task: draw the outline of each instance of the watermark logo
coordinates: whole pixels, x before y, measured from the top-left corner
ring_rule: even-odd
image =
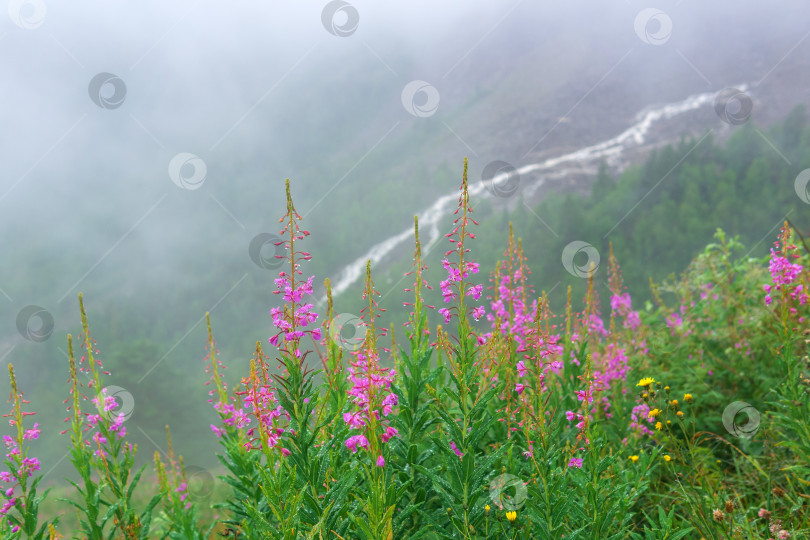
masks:
[[[45,4],[40,0],[11,0],[8,7],[8,11],[11,21],[20,28],[28,30],[34,29],[40,26],[44,21],[47,11]]]
[[[490,498],[495,505],[508,511],[517,511],[521,509],[525,503],[527,496],[527,488],[522,480],[517,476],[506,473],[498,476],[493,479],[490,484]]]
[[[111,73],[103,72],[93,77],[90,82],[88,88],[88,93],[90,98],[98,107],[106,109],[117,109],[124,103],[127,91],[125,82],[119,77]]]
[[[810,167],[800,172],[797,176],[794,183],[794,189],[799,198],[805,203],[810,204],[810,194],[808,191],[808,184],[810,184]]]
[[[639,12],[634,21],[634,27],[636,35],[645,43],[656,46],[665,44],[671,37],[673,26],[671,18],[664,12],[659,9],[653,8],[646,8]]]
[[[725,409],[722,415],[722,422],[726,430],[733,436],[750,439],[756,434],[759,429],[760,423],[760,412],[747,402],[739,401],[735,401],[728,405]]]
[[[582,278],[587,278],[596,273],[600,262],[600,255],[596,248],[584,241],[573,241],[564,248],[562,254],[562,263],[565,269],[572,275]],[[587,257],[587,261],[583,264],[577,265],[574,260],[579,254],[583,254]]]
[[[744,92],[735,88],[727,88],[717,93],[714,103],[715,111],[718,117],[724,122],[731,125],[740,125],[746,122],[750,118],[753,108],[753,103],[750,97]]]
[[[206,179],[207,171],[207,167],[204,161],[194,154],[185,152],[177,154],[173,157],[169,164],[168,170],[170,179],[179,187],[185,190],[195,190],[200,188]]]
[[[120,386],[110,385],[97,392],[95,399],[93,401],[100,415],[108,422],[115,422],[122,413],[124,422],[132,416],[135,401],[131,393]]]
[[[272,270],[281,267],[285,261],[286,250],[283,239],[278,235],[270,233],[260,233],[251,240],[249,247],[249,256],[256,266],[265,269]]]
[[[408,113],[416,117],[423,118],[430,117],[437,111],[440,99],[438,90],[430,84],[424,81],[419,80],[415,80],[408,83],[403,89],[401,96],[401,103]]]
[[[342,313],[330,320],[329,329],[329,336],[338,346],[348,351],[356,351],[360,349],[366,338],[367,328],[362,320],[354,314],[348,313]]]
[[[48,339],[52,334],[54,327],[54,318],[48,311],[39,306],[34,305],[30,305],[23,308],[18,314],[16,320],[16,324],[18,331],[22,337],[31,342],[42,342]]]
[[[506,198],[510,197],[516,193],[519,189],[521,180],[520,175],[517,169],[507,162],[497,160],[489,163],[484,169],[482,173],[482,182],[488,191],[497,197]]]
[[[187,491],[190,499],[196,501],[207,501],[211,497],[214,487],[214,477],[208,470],[201,467],[192,465],[185,468],[186,475]]]
[[[359,23],[359,14],[356,8],[347,2],[340,0],[334,0],[326,5],[322,11],[321,17],[324,28],[333,35],[340,37],[346,37],[350,36],[357,30]]]

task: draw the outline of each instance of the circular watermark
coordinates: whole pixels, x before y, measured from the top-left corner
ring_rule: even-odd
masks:
[[[174,156],[170,162],[168,168],[169,176],[174,183],[179,187],[185,190],[195,190],[200,188],[206,179],[207,171],[207,167],[204,161],[196,155],[191,153],[183,152]]]
[[[322,11],[321,17],[324,28],[331,34],[340,37],[346,37],[350,36],[357,30],[359,22],[359,14],[356,8],[352,5],[342,0],[333,0],[327,4]]]
[[[506,473],[498,476],[493,479],[490,484],[490,498],[494,504],[500,508],[509,511],[516,511],[521,509],[525,503],[527,496],[527,488],[523,481],[517,476]],[[514,489],[514,494],[511,493]]]
[[[249,247],[249,256],[256,266],[265,269],[272,270],[280,267],[285,263],[286,250],[283,239],[279,235],[268,233],[262,233],[255,236],[251,241]]]
[[[329,324],[329,336],[338,346],[348,351],[356,351],[361,348],[366,338],[367,328],[362,320],[356,315],[349,313],[341,313],[332,319]],[[347,332],[349,327],[352,327],[351,331]]]
[[[750,118],[753,108],[753,103],[750,97],[744,92],[735,88],[727,88],[718,92],[715,98],[714,105],[715,111],[718,117],[724,122],[731,125],[740,125],[746,122]]]
[[[88,88],[88,93],[90,98],[98,107],[106,109],[117,109],[124,103],[126,96],[126,86],[123,80],[119,77],[111,73],[103,72],[93,77],[90,82]]]
[[[663,45],[670,39],[673,27],[672,20],[666,13],[659,9],[655,8],[646,8],[639,12],[634,21],[634,27],[636,35],[645,43],[652,45]]]
[[[93,401],[100,415],[108,422],[115,422],[122,413],[124,422],[131,417],[134,410],[134,399],[131,393],[120,386],[111,385],[103,388],[97,393]],[[113,401],[115,406],[113,407]]]
[[[726,430],[733,436],[750,439],[756,434],[759,429],[760,423],[760,414],[758,410],[746,402],[740,401],[735,401],[728,405],[725,409],[722,415],[722,422]],[[741,414],[746,417],[743,424]]]
[[[572,275],[582,278],[588,278],[597,271],[600,261],[600,255],[596,248],[584,241],[573,241],[564,248],[562,254],[562,263],[565,269]],[[587,261],[583,264],[577,265],[574,260],[579,254],[583,254],[587,257]]]
[[[18,314],[16,320],[16,324],[18,331],[22,337],[31,342],[42,342],[48,339],[52,334],[54,327],[54,318],[48,311],[39,306],[34,305],[30,305],[23,308]]]
[[[794,189],[799,198],[805,203],[810,204],[810,194],[808,191],[808,184],[810,184],[810,167],[800,172],[797,176],[794,183]]]
[[[208,470],[201,467],[192,465],[185,468],[186,475],[187,491],[190,499],[196,501],[206,501],[211,497],[214,487],[215,480],[213,476]]]
[[[438,90],[430,84],[424,81],[419,80],[415,80],[408,83],[403,89],[401,95],[401,103],[408,113],[416,117],[423,118],[432,116],[437,111],[440,99]]]
[[[9,17],[15,25],[23,29],[30,30],[39,27],[44,21],[47,11],[45,4],[40,0],[10,0],[8,8]]]
[[[521,178],[517,169],[512,165],[503,161],[496,160],[488,163],[481,174],[482,182],[487,190],[497,197],[506,198],[510,197],[515,194],[519,190]]]

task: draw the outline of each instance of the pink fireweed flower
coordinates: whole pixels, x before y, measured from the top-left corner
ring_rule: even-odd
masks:
[[[352,387],[347,391],[357,410],[351,413],[344,413],[344,421],[354,429],[363,429],[367,424],[371,413],[377,421],[381,418],[389,415],[398,402],[398,396],[389,391],[395,375],[394,369],[384,368],[379,365],[379,358],[376,353],[368,351],[356,353],[355,358],[348,367],[348,380],[352,383]],[[388,438],[396,434],[396,430],[390,431],[386,430],[386,434],[390,434]],[[372,394],[374,399],[372,404]]]
[[[631,311],[626,317],[623,324],[625,328],[628,328],[632,330],[636,330],[641,324],[641,320],[638,311]]]
[[[352,357],[347,368],[347,378],[352,386],[347,390],[353,410],[344,414],[344,421],[353,429],[364,430],[363,440],[370,441],[372,453],[378,453],[378,444],[381,439],[384,444],[397,434],[397,430],[391,427],[387,418],[398,403],[398,396],[390,390],[395,377],[395,370],[380,365],[376,342],[377,338],[375,319],[380,316],[376,311],[377,303],[374,297],[381,295],[375,288],[371,276],[370,261],[366,262],[366,280],[363,298],[368,301],[368,305],[361,311],[367,327],[366,337],[360,351],[350,353]],[[356,446],[357,435],[349,438],[346,443],[350,449]]]
[[[459,458],[463,457],[464,454],[458,449],[455,443],[456,442],[451,441],[449,445],[450,447]]]
[[[654,432],[645,425],[645,421],[649,426],[656,420],[649,416],[649,406],[645,403],[640,403],[632,409],[631,416],[631,423],[629,428],[640,436],[645,435],[654,436]]]
[[[376,462],[377,466],[382,467],[386,466],[385,465],[385,460],[383,456],[381,455],[379,455]]]
[[[215,408],[223,417],[223,423],[226,425],[231,425],[239,429],[246,427],[251,421],[246,410],[242,408],[236,408],[233,403],[225,403],[219,402],[215,404]]]
[[[26,430],[23,436],[24,441],[25,440],[30,440],[37,439],[40,433],[40,431],[38,428],[38,423],[34,423],[34,425],[33,429]]]
[[[593,354],[593,359],[596,369],[594,375],[604,389],[611,388],[611,381],[624,381],[629,370],[628,359],[625,349],[619,347],[613,343],[609,343],[605,351]]]
[[[102,389],[103,405],[103,410],[102,407],[101,400],[97,397],[93,398],[92,401],[97,408],[106,412],[110,411],[118,407],[115,397],[111,396],[107,396],[107,389],[106,387]]]
[[[589,319],[588,329],[592,334],[601,336],[605,337],[609,334],[605,328],[603,320],[597,314],[592,314]]]
[[[0,515],[7,516],[15,507],[18,500],[22,505],[21,515],[10,518],[0,518],[3,526],[12,526],[12,532],[18,532],[20,527],[13,524],[12,519],[18,522],[28,522],[31,516],[27,514],[25,501],[29,497],[31,488],[25,478],[33,476],[34,471],[40,471],[40,460],[35,457],[26,457],[28,450],[25,441],[39,438],[40,431],[36,422],[32,429],[23,429],[24,417],[37,413],[22,411],[22,405],[31,403],[22,397],[22,392],[18,389],[13,367],[10,363],[8,367],[11,385],[11,396],[8,401],[13,401],[12,412],[2,415],[9,419],[9,425],[16,428],[16,436],[4,436],[3,441],[6,448],[9,467],[15,470],[15,475],[8,471],[0,472],[0,480],[13,485],[4,488],[5,501],[0,511]],[[20,493],[15,497],[15,489],[19,485]],[[42,478],[38,477],[34,482],[34,486]]]
[[[369,442],[367,438],[363,435],[355,435],[348,438],[345,443],[346,447],[353,453],[356,453],[358,445],[362,447],[367,449],[369,446]]]
[[[393,437],[398,435],[398,430],[390,426],[388,426],[385,432],[381,436],[383,443],[387,443]]]
[[[471,223],[478,226],[478,223],[469,216],[473,211],[469,201],[469,196],[467,174],[467,159],[465,158],[463,175],[458,206],[454,213],[457,217],[453,221],[454,229],[445,236],[454,248],[445,252],[445,257],[442,261],[442,266],[448,274],[446,279],[440,282],[444,303],[458,301],[458,307],[440,312],[448,324],[455,313],[466,323],[467,310],[464,298],[471,295],[475,300],[479,300],[483,290],[483,285],[466,283],[465,279],[479,272],[479,264],[466,257],[470,250],[463,245],[467,238],[475,238],[468,229]],[[471,310],[476,320],[483,315],[483,310]],[[456,255],[458,259],[451,262],[448,258],[452,255]]]
[[[583,459],[581,458],[576,458],[572,457],[568,464],[568,467],[581,468],[583,463]]]
[[[251,369],[250,376],[242,379],[242,384],[246,390],[235,393],[242,397],[243,407],[247,411],[235,417],[238,422],[237,426],[245,427],[250,421],[250,417],[257,419],[257,427],[252,427],[245,432],[248,439],[244,446],[249,450],[253,449],[257,450],[262,448],[263,438],[269,448],[276,448],[280,443],[281,437],[286,431],[290,418],[289,414],[279,405],[265,362],[265,356],[258,345],[254,357],[251,361]]]
[[[276,256],[289,262],[288,270],[279,271],[279,277],[275,279],[276,290],[274,294],[281,295],[285,304],[270,310],[274,326],[279,330],[276,334],[268,339],[269,343],[283,351],[288,351],[298,358],[302,358],[303,354],[300,348],[300,340],[308,334],[317,342],[322,338],[320,328],[313,328],[319,314],[312,312],[313,304],[305,302],[305,298],[314,294],[312,275],[304,281],[299,281],[298,276],[302,274],[300,261],[309,261],[311,257],[310,253],[296,249],[296,241],[304,239],[310,233],[300,228],[299,222],[302,218],[296,211],[292,203],[288,180],[287,183],[287,213],[278,221],[286,223],[279,234],[284,240],[276,244],[285,246],[286,256]]]
[[[673,335],[676,328],[678,328],[683,325],[683,320],[678,312],[674,312],[668,316],[667,315],[666,322],[667,326],[673,331]]]
[[[445,323],[449,323],[452,317],[452,313],[450,309],[445,308],[441,308],[437,311],[443,316]]]
[[[765,284],[764,289],[766,293],[764,300],[766,305],[770,306],[775,296],[791,297],[792,303],[785,306],[792,315],[797,313],[795,302],[802,306],[808,303],[808,297],[802,278],[803,268],[800,264],[791,262],[791,259],[799,259],[796,246],[790,242],[791,232],[786,222],[780,233],[779,239],[775,242],[776,250],[771,249],[771,256],[769,260],[769,270],[771,274],[771,284]],[[776,291],[782,291],[781,295],[777,295]]]

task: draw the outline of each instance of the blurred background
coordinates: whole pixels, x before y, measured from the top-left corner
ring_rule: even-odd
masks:
[[[810,14],[802,0],[767,3],[664,1],[653,7],[633,0],[568,2],[471,2],[445,7],[428,1],[178,2],[99,3],[14,0],[0,17],[0,232],[0,359],[11,363],[43,433],[31,450],[41,461],[46,485],[62,485],[76,476],[68,461],[69,435],[60,435],[68,390],[67,334],[81,333],[77,294],[81,291],[109,384],[127,413],[127,439],[139,445],[138,466],[166,450],[164,425],[171,424],[175,449],[199,472],[217,469],[217,439],[208,426],[218,419],[207,399],[205,312],[210,312],[214,334],[230,387],[246,375],[255,343],[272,335],[273,280],[280,268],[273,243],[284,208],[284,180],[290,178],[294,203],[311,235],[300,245],[314,256],[302,269],[315,277],[317,301],[328,277],[336,288],[335,311],[349,321],[362,308],[359,267],[370,257],[387,324],[401,329],[413,251],[412,216],[420,214],[432,286],[441,279],[442,235],[450,230],[465,156],[478,228],[471,254],[481,265],[483,283],[504,251],[510,220],[526,251],[536,294],[545,289],[558,307],[571,284],[576,303],[582,298],[582,268],[603,263],[596,280],[603,293],[608,246],[612,242],[637,309],[650,299],[649,282],[680,272],[719,226],[744,240],[751,256],[764,257],[785,217],[806,232],[810,138],[803,106],[810,102]]]

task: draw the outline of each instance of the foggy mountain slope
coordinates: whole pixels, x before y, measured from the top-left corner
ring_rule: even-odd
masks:
[[[90,50],[73,34],[78,28],[66,12],[49,17],[51,40],[9,27],[7,58],[14,83],[5,83],[6,98],[19,105],[2,113],[30,149],[13,156],[11,138],[5,143],[7,227],[36,215],[36,226],[8,236],[12,252],[16,242],[62,261],[51,287],[35,285],[7,263],[0,273],[20,297],[39,297],[55,303],[117,243],[121,242],[78,284],[98,295],[134,295],[147,280],[177,287],[193,275],[218,275],[224,265],[234,267],[234,280],[252,269],[246,246],[257,233],[275,229],[274,218],[282,212],[282,179],[292,177],[298,206],[312,229],[313,272],[328,275],[378,241],[398,231],[429,201],[457,187],[463,156],[470,156],[472,179],[479,178],[485,165],[497,158],[519,166],[586,146],[621,132],[644,106],[680,100],[688,95],[766,76],[765,85],[793,72],[807,46],[796,2],[785,2],[780,11],[765,14],[737,6],[732,16],[720,6],[675,6],[669,12],[673,26],[671,37],[661,46],[644,43],[632,29],[637,7],[542,8],[523,5],[418,24],[420,33],[382,32],[371,22],[344,40],[324,32],[313,6],[289,16],[307,30],[283,50],[277,44],[288,39],[280,22],[269,23],[278,36],[231,15],[213,25],[210,11],[175,12],[178,28],[161,40],[165,24],[150,29],[146,40],[127,28],[111,50]],[[103,111],[87,100],[86,83],[96,65],[126,73],[127,97],[121,109]],[[165,174],[168,161],[180,151],[197,152],[206,162],[208,176],[201,190],[179,191]],[[400,91],[414,78],[434,84],[441,99],[434,115],[417,119],[404,109]],[[776,118],[801,99],[795,78],[787,76],[779,100],[758,102],[753,119]],[[112,13],[102,15],[99,40],[120,31],[123,21]],[[223,39],[238,28],[239,40]],[[138,17],[147,28],[151,19]]]

